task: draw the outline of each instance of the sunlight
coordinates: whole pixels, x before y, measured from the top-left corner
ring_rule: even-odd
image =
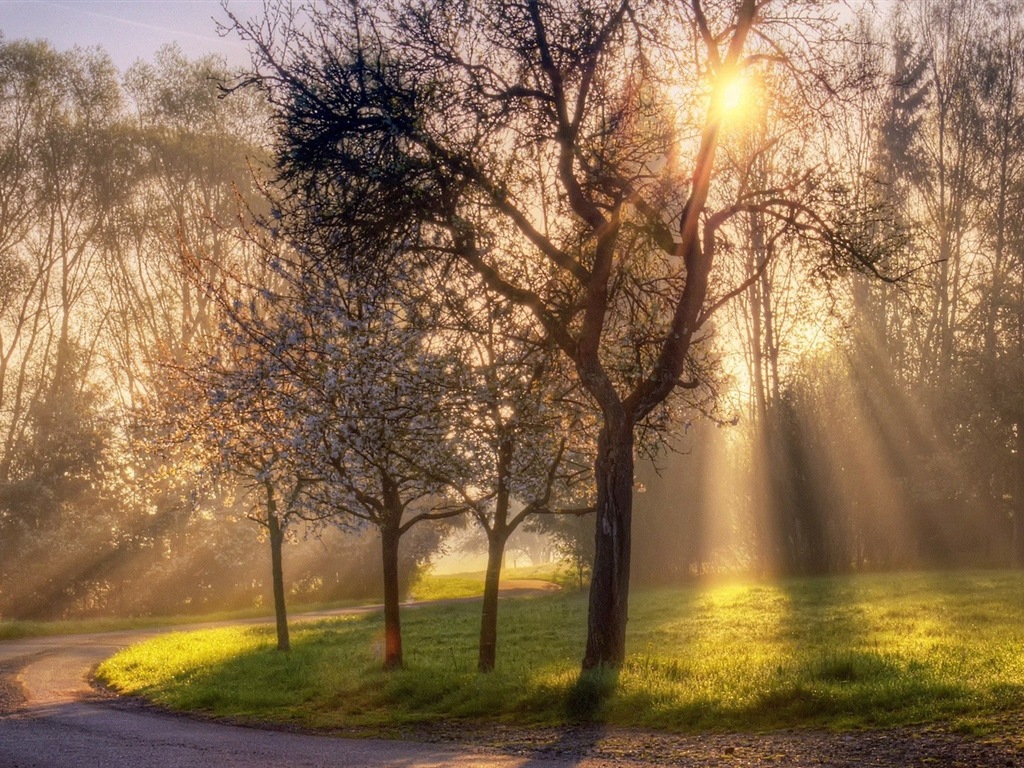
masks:
[[[758,93],[755,85],[748,73],[732,71],[723,71],[717,76],[712,98],[712,110],[716,117],[733,125],[741,125],[752,122],[758,110]]]
[[[728,113],[734,113],[743,106],[745,99],[745,83],[738,78],[732,78],[725,83],[722,89],[721,102],[723,112]]]

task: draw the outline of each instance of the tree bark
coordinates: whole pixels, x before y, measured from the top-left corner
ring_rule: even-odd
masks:
[[[290,651],[290,641],[286,610],[283,574],[283,547],[284,533],[276,513],[271,509],[268,516],[269,534],[271,553],[273,592],[276,622],[277,640],[277,650],[282,651]],[[272,500],[269,505],[274,505]]]
[[[632,426],[626,418],[610,425],[607,420],[599,436],[595,475],[597,487],[595,555],[590,592],[587,643],[582,668],[586,670],[602,667],[620,667],[624,660],[629,585],[633,473],[634,467]]]
[[[399,560],[399,552],[400,532],[397,526],[381,526],[384,597],[384,669],[389,670],[400,669],[403,665],[400,617]]]

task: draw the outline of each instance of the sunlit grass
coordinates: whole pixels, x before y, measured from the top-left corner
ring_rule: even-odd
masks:
[[[272,608],[259,606],[248,608],[198,614],[120,618],[103,618],[48,621],[0,620],[0,640],[5,640],[32,637],[84,634],[211,623],[267,617],[272,613]],[[289,613],[295,614],[299,613],[339,609],[378,602],[373,600],[345,600],[337,601],[288,605]]]
[[[265,605],[256,607],[200,614],[125,618],[102,618],[58,621],[26,621],[0,620],[0,641],[28,637],[80,634],[166,627],[266,617],[273,611]],[[421,601],[482,596],[484,571],[447,575],[435,575],[425,570],[416,579],[410,589],[409,600]],[[576,577],[568,566],[557,563],[543,565],[504,569],[502,579],[534,579],[548,581],[570,589],[578,589]],[[305,612],[315,612],[378,603],[380,599],[369,599],[308,603],[288,602],[289,615],[296,617]]]
[[[578,684],[578,667],[584,636],[586,598],[578,593],[506,602],[502,608],[498,671],[490,676],[475,673],[478,603],[427,606],[404,612],[407,669],[393,674],[380,671],[380,617],[367,615],[296,626],[291,654],[276,653],[270,627],[237,628],[164,636],[122,652],[100,667],[100,677],[122,691],[141,694],[169,707],[318,727],[380,726],[458,718],[555,725],[586,716],[611,724],[679,731],[760,729],[799,726],[851,728],[937,722],[960,728],[983,728],[1003,713],[1020,710],[1024,688],[1024,576],[994,573],[962,575],[888,575],[636,593],[632,602],[629,642],[631,653],[615,684],[610,675]]]
[[[483,592],[485,572],[479,571],[451,574],[434,574],[424,569],[409,588],[410,599],[423,601],[481,596]],[[526,579],[548,581],[567,589],[578,589],[577,577],[569,565],[561,563],[551,563],[542,565],[514,568],[506,568],[502,570],[501,580],[522,580]]]

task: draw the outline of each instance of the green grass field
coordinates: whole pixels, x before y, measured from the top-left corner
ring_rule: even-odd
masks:
[[[84,634],[221,622],[239,619],[254,619],[269,616],[273,611],[272,607],[264,606],[200,614],[125,618],[103,618],[54,621],[0,620],[0,640],[6,640],[30,637]],[[289,612],[318,611],[358,606],[380,601],[364,600],[348,600],[325,603],[311,603],[288,607]]]
[[[141,695],[168,707],[317,728],[376,727],[464,718],[534,724],[557,724],[581,718],[681,732],[810,726],[843,729],[931,722],[982,732],[1024,704],[1024,575],[997,572],[965,574],[898,574],[635,592],[631,604],[628,659],[614,686],[610,674],[579,684],[577,672],[584,639],[586,596],[577,592],[501,603],[498,671],[488,676],[474,672],[479,604],[473,602],[412,608],[403,612],[407,669],[392,674],[380,671],[381,619],[373,614],[294,626],[292,653],[276,653],[271,627],[230,628],[164,636],[123,651],[100,666],[98,677],[120,691]]]
[[[201,614],[128,618],[103,618],[56,621],[24,621],[0,620],[0,641],[28,637],[79,634],[221,622],[229,620],[265,617],[273,611],[271,606],[258,607]],[[437,576],[425,570],[414,582],[409,591],[409,600],[426,601],[455,598],[479,597],[483,593],[484,571]],[[505,569],[502,579],[539,579],[553,582],[572,590],[579,589],[576,575],[569,567],[557,564]],[[336,601],[324,603],[288,603],[288,614],[328,610],[381,602],[376,599]]]
[[[451,574],[434,574],[425,569],[412,583],[409,590],[409,599],[417,601],[424,601],[482,596],[484,586],[485,571]],[[559,585],[565,590],[579,590],[579,585],[576,573],[569,565],[560,563],[544,564],[546,565],[502,569],[501,581],[530,579],[549,581]]]

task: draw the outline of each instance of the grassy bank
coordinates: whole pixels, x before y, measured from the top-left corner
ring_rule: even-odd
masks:
[[[271,627],[237,628],[164,636],[122,652],[101,666],[99,676],[114,687],[172,707],[321,728],[390,725],[458,717],[547,724],[588,717],[613,724],[681,731],[817,726],[840,729],[934,722],[981,729],[1004,713],[1020,709],[1024,694],[1024,577],[1007,573],[889,575],[637,592],[630,607],[629,657],[612,696],[610,678],[576,682],[585,626],[586,598],[578,592],[502,603],[498,672],[484,677],[474,672],[478,604],[423,606],[404,613],[407,670],[389,674],[380,672],[381,620],[374,614],[296,626],[291,654],[274,652]]]

